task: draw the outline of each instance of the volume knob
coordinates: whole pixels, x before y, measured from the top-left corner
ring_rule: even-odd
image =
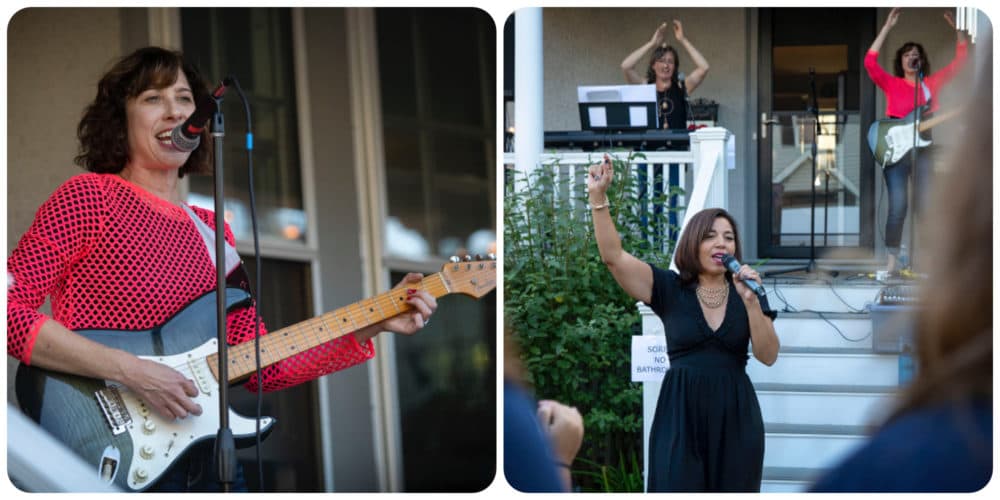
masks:
[[[136,483],[140,483],[145,482],[148,478],[148,473],[144,469],[140,468],[135,470],[133,476]]]
[[[143,424],[143,429],[142,429],[144,434],[153,434],[156,429],[156,424],[151,420],[145,420]]]
[[[140,449],[139,453],[141,458],[148,460],[152,458],[154,454],[154,450],[152,446],[148,445],[143,445]]]

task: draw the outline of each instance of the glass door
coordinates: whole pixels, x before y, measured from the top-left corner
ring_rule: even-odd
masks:
[[[759,252],[762,257],[795,258],[821,257],[833,248],[871,248],[873,241],[873,162],[864,152],[863,127],[873,119],[874,94],[871,85],[864,82],[863,58],[874,33],[875,9],[819,8],[761,9],[761,61],[759,107],[760,167]]]

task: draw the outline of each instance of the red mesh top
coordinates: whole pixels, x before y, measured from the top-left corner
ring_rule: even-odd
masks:
[[[164,323],[189,302],[216,288],[215,266],[196,227],[184,209],[171,204],[114,175],[92,173],[75,176],[59,187],[37,212],[34,221],[8,259],[8,354],[29,365],[38,330],[47,317],[37,310],[50,295],[54,319],[71,330],[86,329],[146,330]],[[371,340],[361,346],[353,335],[346,335],[264,369],[264,391],[272,391],[298,384],[370,359],[375,354]],[[241,343],[253,339],[254,312],[250,308],[231,312],[227,324],[229,345]],[[214,230],[214,213],[194,206],[193,211]],[[234,245],[234,237],[227,225],[225,232],[226,241]],[[256,391],[256,376],[245,385]]]

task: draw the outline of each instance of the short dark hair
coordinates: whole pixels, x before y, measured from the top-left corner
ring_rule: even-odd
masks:
[[[894,75],[901,78],[905,76],[904,68],[902,66],[902,55],[914,48],[918,49],[921,66],[920,65],[921,71],[924,75],[928,75],[932,73],[931,67],[925,51],[921,44],[911,41],[903,44],[896,52],[893,63],[893,67]]]
[[[104,173],[120,173],[130,156],[128,140],[126,102],[148,89],[158,89],[165,88],[175,83],[179,69],[185,73],[196,103],[209,93],[206,83],[195,66],[185,61],[181,52],[155,47],[144,47],[119,59],[98,83],[96,97],[86,108],[77,128],[79,144],[79,153],[75,158],[76,163],[91,172]],[[189,173],[204,173],[210,171],[212,152],[208,127],[202,132],[202,141],[179,170],[180,178]]]
[[[725,218],[732,226],[735,243],[735,252],[734,256],[737,260],[742,261],[741,248],[739,234],[735,220],[727,211],[721,208],[709,208],[696,213],[687,223],[678,243],[675,254],[674,261],[679,271],[681,283],[686,286],[697,282],[698,276],[703,270],[700,262],[699,251],[701,243],[711,230],[716,218]],[[725,276],[729,277],[731,273],[727,271]]]
[[[647,69],[647,83],[655,83],[656,79],[656,75],[653,69],[653,64],[668,52],[673,54],[675,62],[674,71],[671,78],[672,84],[676,84],[677,82],[680,63],[678,53],[675,48],[669,45],[657,47],[652,54]]]

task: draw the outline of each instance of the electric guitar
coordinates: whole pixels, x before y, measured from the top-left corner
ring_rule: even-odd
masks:
[[[958,115],[961,110],[956,108],[950,111],[916,123],[916,116],[923,110],[922,106],[901,119],[884,119],[873,122],[868,131],[867,140],[876,162],[884,168],[898,162],[914,147],[922,148],[930,145],[932,141],[921,138],[919,133],[927,130]],[[917,134],[913,132],[916,124]]]
[[[96,341],[172,367],[194,380],[200,393],[194,399],[204,410],[203,414],[169,421],[161,417],[127,388],[117,383],[67,374],[21,364],[16,374],[16,391],[19,403],[27,415],[90,464],[99,478],[126,491],[143,491],[157,481],[163,473],[195,443],[215,438],[219,426],[218,401],[219,386],[216,323],[216,294],[214,290],[193,301],[162,325],[145,331],[101,330],[82,330],[77,333]],[[260,337],[261,366],[265,367],[342,336],[412,309],[406,301],[406,288],[398,288]],[[496,262],[491,255],[490,260],[453,260],[438,272],[406,287],[423,289],[435,297],[458,293],[480,298],[496,287]],[[254,342],[228,347],[228,384],[238,382],[256,372]],[[256,431],[256,420],[239,415],[229,409],[229,427],[240,444],[251,444]],[[231,287],[226,289],[227,311],[251,304],[251,295],[243,289]],[[262,434],[270,431],[275,421],[271,416],[260,419]]]

